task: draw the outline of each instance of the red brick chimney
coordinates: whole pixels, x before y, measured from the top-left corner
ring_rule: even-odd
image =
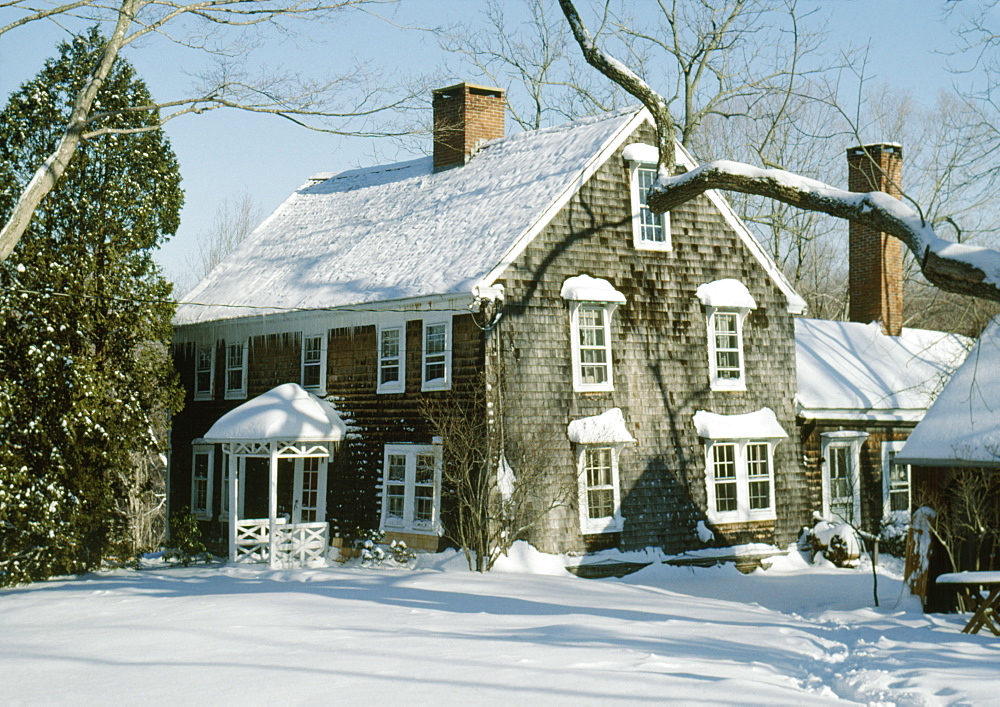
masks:
[[[433,163],[435,172],[465,164],[484,141],[504,137],[505,93],[503,89],[461,83],[454,86],[433,90],[434,133],[433,138]]]
[[[878,321],[886,335],[897,336],[901,334],[903,314],[902,283],[902,244],[898,239],[851,221],[849,228],[849,319],[854,322],[868,323]],[[901,194],[902,149],[900,145],[888,143],[852,147],[847,150],[849,190],[856,192],[882,191],[899,199]]]

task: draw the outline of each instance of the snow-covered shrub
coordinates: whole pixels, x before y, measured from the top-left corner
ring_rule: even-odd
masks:
[[[391,566],[407,567],[416,557],[416,553],[409,549],[405,542],[394,540],[387,546],[383,544],[376,544],[368,539],[361,551],[361,563],[363,567],[381,567],[387,563]]]
[[[878,536],[879,542],[879,552],[899,558],[905,558],[906,541],[908,532],[909,523],[897,517],[894,517],[884,520]]]
[[[832,522],[827,520],[819,519],[812,529],[806,529],[804,539],[815,556],[820,554],[838,567],[850,566],[860,558],[861,552],[861,545],[855,529],[850,524]]]

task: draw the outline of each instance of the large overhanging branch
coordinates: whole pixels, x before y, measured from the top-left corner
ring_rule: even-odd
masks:
[[[763,196],[806,210],[820,212],[868,226],[897,238],[913,253],[927,279],[941,289],[1000,302],[1000,251],[955,243],[939,238],[930,224],[923,220],[917,212],[899,200],[883,192],[857,193],[844,190],[782,170],[757,168],[746,164],[729,161],[716,161],[704,164],[686,173],[661,179],[649,194],[648,205],[655,212],[669,211],[709,190],[719,189]]]

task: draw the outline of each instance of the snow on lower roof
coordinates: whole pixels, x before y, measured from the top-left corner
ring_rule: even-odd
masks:
[[[563,299],[575,301],[608,302],[623,304],[627,301],[625,295],[620,292],[607,280],[583,274],[578,276],[567,278],[564,282],[561,289],[561,295]]]
[[[1000,319],[995,319],[984,331],[964,362],[959,368],[909,437],[897,458],[900,462],[927,466],[981,466],[1000,467]]]
[[[696,295],[703,306],[722,307],[731,307],[745,309],[757,309],[756,302],[744,284],[734,279],[723,279],[699,285],[696,291]]]
[[[204,441],[211,443],[220,443],[236,441],[338,441],[343,439],[347,432],[347,426],[331,404],[313,395],[295,383],[286,383],[244,403],[220,417],[205,434]]]
[[[180,305],[174,320],[179,325],[259,314],[270,308],[325,308],[471,290],[542,217],[548,207],[572,186],[605,146],[627,137],[625,130],[639,113],[633,108],[550,128],[518,134],[489,143],[464,166],[434,174],[430,158],[345,172],[318,183],[309,182],[293,194],[185,298],[191,302],[243,305],[248,308]]]
[[[700,410],[694,414],[694,421],[699,437],[716,440],[741,439],[780,439],[788,436],[781,426],[772,410],[766,407],[750,413],[731,415],[723,415]]]
[[[811,419],[918,421],[965,355],[968,343],[966,337],[934,331],[904,328],[900,337],[884,335],[879,325],[801,318],[795,320],[798,402],[800,414]]]
[[[612,408],[599,415],[581,418],[570,422],[567,431],[569,439],[572,443],[583,444],[619,444],[632,443],[636,441],[627,429],[621,408]]]

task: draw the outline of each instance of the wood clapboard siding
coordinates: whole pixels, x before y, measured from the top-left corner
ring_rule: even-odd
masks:
[[[625,448],[620,459],[622,511],[627,521],[619,538],[611,539],[624,547],[664,546],[668,551],[697,548],[696,523],[703,518],[706,499],[704,448],[693,426],[693,412],[702,409],[722,414],[746,413],[770,406],[790,437],[777,445],[774,456],[777,514],[775,523],[735,524],[714,529],[720,544],[761,540],[784,543],[793,539],[809,517],[809,491],[801,464],[794,419],[795,358],[792,321],[784,296],[706,197],[698,198],[671,214],[672,251],[641,251],[633,248],[627,165],[618,153],[596,173],[505,273],[506,313],[500,331],[505,359],[508,429],[526,428],[546,437],[551,447],[553,474],[576,475],[576,459],[565,432],[569,421],[620,407],[637,444]],[[616,310],[612,320],[614,393],[575,393],[572,388],[568,307],[559,294],[564,279],[584,273],[610,281],[629,301]],[[694,293],[699,284],[734,277],[747,286],[759,304],[745,325],[747,392],[712,392],[709,387],[706,316]],[[542,548],[556,551],[581,550],[610,542],[608,538],[581,537],[576,504],[554,510],[533,538]]]

